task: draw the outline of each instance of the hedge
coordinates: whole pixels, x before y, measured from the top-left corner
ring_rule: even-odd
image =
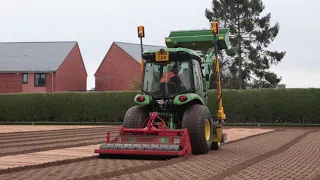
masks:
[[[126,111],[130,107],[134,105],[133,98],[138,92],[133,91],[131,92],[102,92],[80,93],[73,92],[63,93],[46,93],[24,94],[4,94],[0,95],[0,122],[37,122],[41,121],[58,122],[121,122]],[[225,112],[227,116],[227,122],[232,123],[291,123],[314,124],[320,124],[320,89],[256,89],[254,90],[223,90],[223,104]],[[215,115],[217,104],[216,91],[209,91],[209,101],[208,105],[212,114]]]

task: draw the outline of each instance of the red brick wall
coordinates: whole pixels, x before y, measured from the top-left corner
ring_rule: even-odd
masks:
[[[46,92],[52,92],[52,74],[50,73],[46,73]],[[55,73],[53,73],[54,80],[53,78],[54,84],[53,83],[54,86],[53,88],[54,92],[56,88],[55,87]]]
[[[113,43],[108,52],[102,62],[95,75],[95,87],[96,91],[119,91],[126,90],[132,81],[136,78],[140,78],[141,69],[141,65],[119,47]]]
[[[18,93],[22,92],[22,75],[20,72],[18,76],[17,73],[0,73],[0,93]]]
[[[28,80],[27,84],[22,84],[22,92],[25,93],[43,92],[46,92],[46,87],[38,86],[40,87],[34,86],[35,83],[34,82],[35,74],[34,73],[30,73],[29,71],[28,76]]]
[[[66,59],[61,65],[57,71],[55,75],[54,82],[54,86],[55,91],[59,91],[78,90],[86,90],[87,88],[87,75],[85,67],[82,58],[78,44],[76,44],[69,54],[66,58]],[[48,89],[51,93],[51,75],[49,76],[50,75],[46,76],[50,79],[47,80]]]

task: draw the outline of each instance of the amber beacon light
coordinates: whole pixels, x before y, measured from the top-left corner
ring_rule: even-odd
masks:
[[[144,38],[145,37],[144,26],[138,26],[138,37],[140,38]]]
[[[211,21],[211,27],[212,33],[219,34],[219,25],[217,21],[213,21],[212,23]]]

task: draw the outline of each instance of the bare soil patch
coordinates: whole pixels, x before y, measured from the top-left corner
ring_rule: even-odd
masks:
[[[46,151],[42,151],[29,153],[23,153],[25,152],[14,148],[19,148],[23,147],[25,151],[30,146],[34,147],[43,148],[48,145],[52,146],[54,143],[56,147],[57,146],[63,143],[67,143],[68,144],[72,141],[78,142],[86,139],[90,139],[101,138],[101,141],[105,141],[101,137],[100,129],[95,129],[95,131],[91,130],[79,130],[70,132],[64,132],[66,135],[63,134],[63,132],[48,133],[36,138],[29,136],[37,136],[32,134],[24,135],[28,138],[16,139],[4,140],[0,140],[1,145],[0,146],[0,157],[2,152],[4,154],[0,159],[0,169],[12,168],[22,166],[37,165],[35,164],[46,163],[56,161],[60,161],[66,159],[76,159],[82,157],[95,156],[94,149],[98,149],[100,144],[92,145],[50,150]],[[260,134],[265,132],[272,131],[272,129],[251,129],[235,128],[231,128],[224,131],[228,133],[228,142],[232,141],[257,134]],[[11,149],[16,150],[11,153]],[[86,137],[83,137],[85,133]],[[9,153],[14,155],[8,155]],[[114,137],[116,134],[113,134]]]
[[[101,159],[95,158],[79,162],[79,161],[71,163],[58,165],[59,166],[52,166],[55,164],[47,165],[49,166],[44,165],[42,169],[40,164],[35,168],[21,169],[17,169],[17,172],[13,172],[15,168],[8,172],[2,171],[3,175],[0,178],[1,179],[11,178],[20,179],[74,179],[72,178],[79,179],[98,179],[107,177],[117,176],[124,173],[130,173],[142,171],[151,170],[155,168],[169,166],[174,164],[187,162],[192,159],[198,157],[192,157],[187,159],[185,158],[178,158],[170,160],[159,160],[161,161],[153,160],[137,160],[115,159]],[[240,143],[242,139],[234,141]],[[229,145],[234,143],[230,142]],[[206,158],[205,154],[203,157]]]
[[[280,149],[278,151],[275,155],[267,157],[263,156],[259,161],[251,160],[245,165],[240,168],[239,167],[237,172],[233,174],[229,173],[224,180],[257,179],[314,179],[318,173],[320,176],[320,132],[318,131],[316,132],[312,132],[309,134],[305,134],[295,141]]]
[[[264,133],[240,139],[241,133],[250,132],[250,128],[242,128],[237,130],[237,135],[227,137],[234,140],[223,145],[221,151],[212,151],[206,155],[192,156],[189,158],[177,158],[169,160],[129,159],[100,159],[96,157],[90,157],[46,163],[33,166],[21,167],[5,170],[0,170],[0,179],[22,179],[26,180],[37,179],[84,179],[88,180],[93,179],[141,179],[151,179],[155,180],[160,179],[296,179],[316,179],[320,172],[319,165],[320,153],[320,133],[319,128],[284,128],[282,127],[272,132],[265,131]],[[227,129],[232,131],[232,127]],[[250,133],[254,134],[254,130]]]
[[[103,126],[89,125],[91,126],[79,125],[0,125],[0,133],[4,133],[21,132],[40,131],[54,130],[69,129],[77,129],[88,128],[101,127]]]
[[[266,154],[284,146],[307,132],[304,130],[291,130],[289,131],[283,131],[273,132],[262,135],[249,138],[245,140],[227,144],[219,151],[213,151],[205,155],[196,156],[188,160],[159,168],[155,168],[135,173],[129,173],[112,177],[110,179],[133,179],[137,178],[148,179],[176,179],[179,177],[182,179],[219,179],[216,176],[225,173],[229,174],[233,173],[231,168],[249,161],[256,157],[262,158]],[[109,178],[102,177],[108,175],[105,174],[95,178],[102,179],[107,179]]]
[[[25,153],[29,153],[57,149],[83,146],[99,144],[105,141],[106,132],[115,128],[111,127],[100,127],[98,128],[61,130],[53,131],[30,132],[7,134],[1,136],[0,145],[0,157],[11,155],[15,155]]]

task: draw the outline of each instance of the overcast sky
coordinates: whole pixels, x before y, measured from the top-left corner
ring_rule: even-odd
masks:
[[[10,42],[15,41],[59,41],[74,40],[78,41],[88,74],[88,89],[94,87],[94,74],[113,41],[140,43],[137,37],[137,25],[145,25],[146,37],[143,43],[155,45],[165,45],[164,39],[171,30],[197,29],[208,28],[209,24],[204,14],[205,9],[211,6],[211,0],[112,0],[85,0],[1,0],[0,13],[0,41]],[[320,14],[319,10],[320,0],[263,0],[266,7],[265,12],[271,12],[271,21],[280,23],[280,33],[269,48],[287,51],[286,55],[282,62],[272,68],[279,75],[283,77],[282,83],[286,84],[288,88],[300,87],[304,88],[311,87],[320,87],[320,68],[320,59],[317,50],[320,39],[318,34],[320,30]]]

